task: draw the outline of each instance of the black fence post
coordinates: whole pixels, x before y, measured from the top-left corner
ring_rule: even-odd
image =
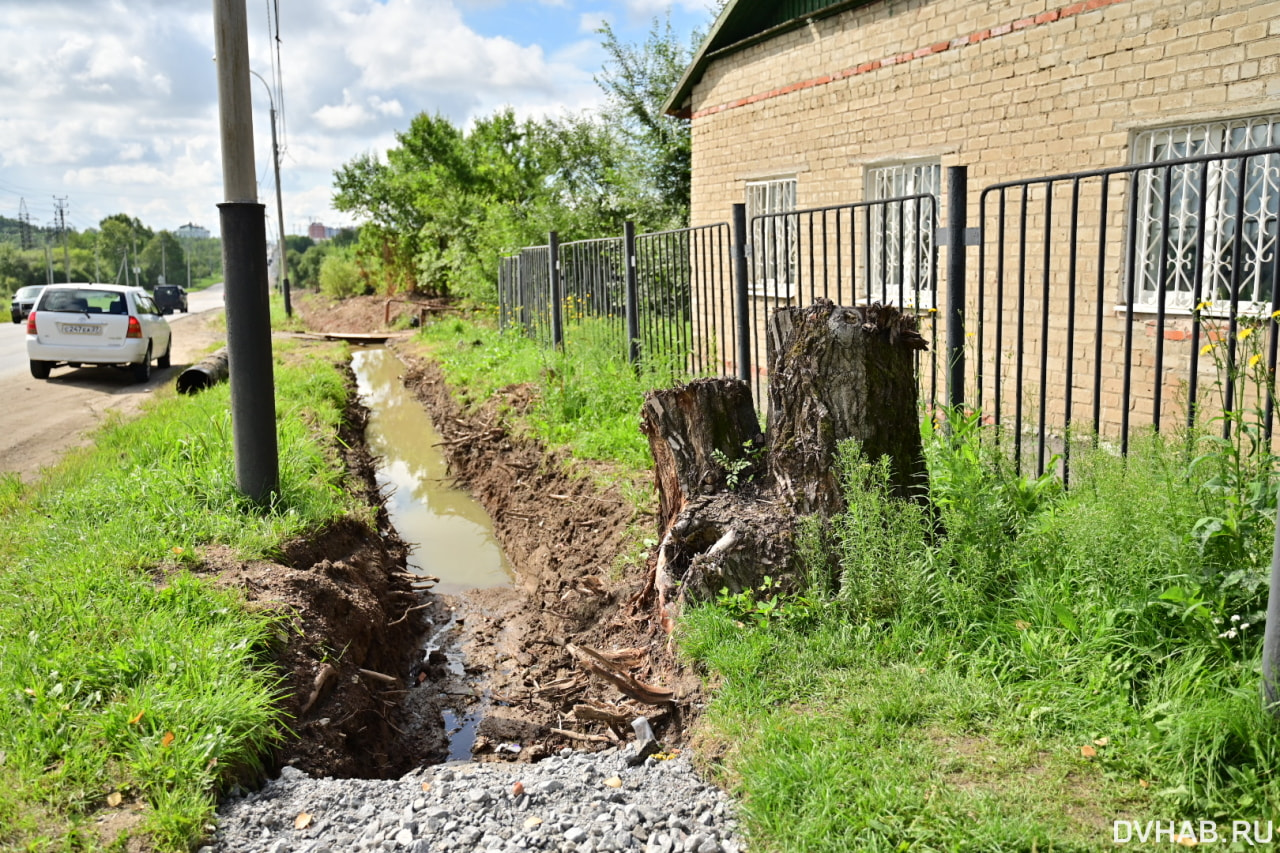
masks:
[[[748,267],[747,254],[748,250],[746,208],[745,203],[734,203],[732,211],[733,243],[731,252],[734,268],[734,308],[736,327],[737,351],[736,356],[738,378],[745,382],[751,382],[751,351],[750,340],[751,334],[748,299]]]
[[[955,410],[964,403],[965,346],[964,308],[965,304],[967,197],[967,166],[951,166],[946,168],[947,217],[946,225],[947,265],[946,343],[947,349],[947,404]]]
[[[549,244],[550,306],[553,346],[558,349],[563,348],[563,341],[564,329],[563,325],[562,284],[560,274],[559,243],[558,232],[552,231],[549,235]]]
[[[639,338],[639,313],[635,223],[627,220],[624,224],[625,303],[626,332],[628,341],[627,352],[628,361],[633,364],[638,363],[640,357]]]

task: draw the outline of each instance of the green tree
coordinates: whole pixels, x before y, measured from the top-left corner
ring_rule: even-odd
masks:
[[[150,289],[163,282],[170,283],[185,283],[185,255],[181,243],[170,231],[162,230],[153,236],[140,253],[139,263],[142,268],[140,279],[142,285]]]
[[[121,274],[123,266],[130,268],[141,265],[137,257],[153,237],[153,232],[138,220],[122,212],[107,217],[100,221],[99,262],[103,271],[103,278],[109,281],[124,280]],[[132,281],[132,269],[123,269],[130,281]]]
[[[638,209],[657,213],[659,226],[677,227],[687,224],[690,192],[691,158],[690,121],[663,114],[661,109],[691,60],[698,40],[697,33],[687,45],[673,31],[669,11],[664,21],[654,17],[647,39],[641,44],[623,44],[606,21],[598,30],[609,58],[595,80],[608,97],[607,118],[621,130],[627,143],[626,176],[620,183],[639,196],[635,202]]]

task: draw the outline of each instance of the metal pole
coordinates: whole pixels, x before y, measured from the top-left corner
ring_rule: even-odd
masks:
[[[291,298],[287,276],[287,252],[285,238],[285,223],[282,206],[282,191],[280,175],[280,157],[277,138],[276,123],[276,112],[270,87],[261,75],[251,70],[252,74],[260,80],[267,88],[270,107],[270,115],[272,142],[272,151],[277,207],[277,216],[279,223],[279,245],[278,256],[279,270],[278,275],[279,287],[283,296],[286,317],[292,317]]]
[[[559,242],[558,232],[552,231],[549,235],[549,262],[552,337],[553,347],[563,348],[562,284],[560,275]]]
[[[967,166],[953,166],[946,169],[947,219],[946,226],[947,252],[947,327],[946,338],[948,369],[947,375],[948,393],[948,405],[954,410],[964,405],[965,341],[964,317],[966,264]]]
[[[1280,683],[1277,679],[1277,661],[1280,657],[1280,518],[1278,518],[1277,529],[1273,546],[1273,554],[1270,571],[1270,589],[1268,597],[1266,621],[1264,633],[1262,657],[1263,691],[1264,707],[1274,716],[1280,717]]]
[[[277,438],[275,428],[275,403],[266,258],[265,207],[257,202],[253,141],[245,0],[213,0],[225,203],[219,205],[224,268],[228,356],[236,482],[241,492],[257,502],[266,503],[279,489]]]
[[[747,233],[746,210],[746,203],[734,203],[732,210],[733,242],[731,253],[734,269],[734,290],[737,349],[737,374],[739,379],[749,383],[751,379],[751,353],[750,340],[751,334],[748,299]]]
[[[637,364],[640,357],[639,341],[638,290],[635,223],[627,220],[624,224],[625,284],[626,288],[625,299],[626,324],[628,343],[627,349],[629,363]]]

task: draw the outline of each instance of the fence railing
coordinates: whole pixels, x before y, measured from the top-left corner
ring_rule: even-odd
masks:
[[[750,217],[736,204],[731,223],[636,236],[629,226],[624,237],[540,246],[501,260],[499,283],[501,318],[548,345],[573,347],[575,324],[589,317],[619,355],[666,362],[676,375],[733,375],[752,383],[757,405],[764,405],[767,376],[765,324],[771,311],[824,297],[843,304],[879,301],[917,311],[929,348],[917,366],[925,405],[978,408],[1010,445],[1018,465],[1041,473],[1054,463],[1068,476],[1072,434],[1113,442],[1124,453],[1137,426],[1163,431],[1227,412],[1252,411],[1267,441],[1272,438],[1280,295],[1280,146],[1000,183],[981,189],[975,227],[970,227],[966,167],[946,168],[947,222],[939,229],[937,199],[928,194]],[[977,246],[976,271],[970,276],[963,246]],[[947,248],[945,276],[939,276],[938,248]],[[1233,418],[1223,417],[1223,436],[1231,434]]]
[[[1135,427],[1165,430],[1224,412],[1256,411],[1267,440],[1273,432],[1272,384],[1276,365],[1279,261],[1276,224],[1280,219],[1280,147],[1195,157],[996,184],[981,191],[977,288],[966,302],[966,318],[976,338],[975,369],[965,399],[1008,430],[1016,461],[1043,473],[1053,452],[1062,454],[1067,471],[1073,431],[1112,440],[1126,453]],[[1234,418],[1222,418],[1223,437],[1230,435]]]
[[[748,225],[743,205],[736,206],[734,222],[637,235],[628,227],[622,237],[559,243],[554,233],[546,244],[501,259],[498,287],[502,327],[519,327],[544,344],[569,348],[587,337],[635,360],[663,366],[673,378],[729,374],[751,382],[758,405],[763,401],[768,366],[764,330],[768,315],[779,306],[805,304],[820,296],[833,300],[905,304],[917,310],[934,341],[937,253],[934,239],[937,223],[936,200],[929,194],[753,217]],[[927,365],[926,395],[932,402],[938,383],[936,348]]]

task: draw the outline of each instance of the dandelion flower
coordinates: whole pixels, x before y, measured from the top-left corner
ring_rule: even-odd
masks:
[[[1200,311],[1210,307],[1212,304],[1211,300],[1205,300],[1198,303],[1195,307],[1195,311]]]
[[[1216,345],[1212,343],[1204,345],[1201,349],[1201,353],[1206,355],[1212,353],[1216,347]]]
[[[1253,334],[1254,330],[1252,327],[1248,327],[1240,330],[1238,334],[1238,340],[1243,341],[1245,340]]]
[[[1248,366],[1253,367],[1257,365],[1261,360],[1262,358],[1261,354],[1255,354],[1248,360]]]

